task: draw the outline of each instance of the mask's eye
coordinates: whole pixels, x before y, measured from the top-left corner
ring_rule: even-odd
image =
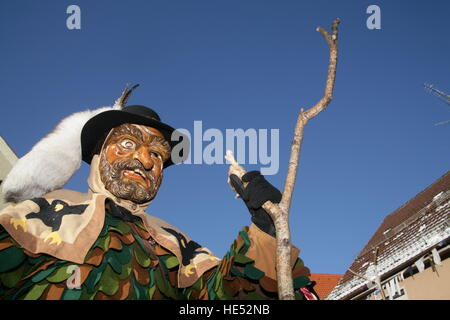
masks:
[[[121,141],[120,144],[123,148],[128,149],[130,150],[135,149],[136,145],[132,140],[128,139],[125,139]]]
[[[157,158],[161,158],[161,156],[158,152],[152,151],[151,154],[151,156]]]

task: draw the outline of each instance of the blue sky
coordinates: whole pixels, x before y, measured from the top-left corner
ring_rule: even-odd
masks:
[[[2,47],[0,54],[0,90],[1,96],[0,133],[21,157],[63,118],[72,113],[113,103],[126,83],[141,83],[130,100],[130,104],[144,104],[157,110],[163,120],[175,127],[193,129],[194,120],[201,120],[205,128],[280,129],[280,171],[267,179],[279,188],[283,187],[295,119],[300,107],[309,108],[322,96],[328,60],[328,51],[325,42],[315,28],[320,25],[329,29],[333,18],[341,18],[339,47],[340,51],[334,97],[331,106],[306,126],[297,183],[291,209],[291,229],[293,241],[301,250],[301,256],[313,273],[343,273],[385,217],[448,171],[450,154],[450,125],[434,126],[438,122],[450,119],[450,108],[422,88],[425,81],[449,94],[450,49],[448,19],[449,1],[208,1],[204,0],[174,1],[39,1],[0,1],[0,36]],[[251,222],[242,200],[236,199],[226,182],[227,165],[202,165],[171,166],[165,173],[165,179],[158,196],[147,211],[173,224],[221,257],[243,227]],[[368,30],[366,8],[373,3],[381,7],[381,30]],[[71,3],[81,7],[81,30],[68,30],[66,9]],[[65,187],[85,192],[88,166],[84,164]],[[258,169],[259,165],[250,165],[247,169]]]

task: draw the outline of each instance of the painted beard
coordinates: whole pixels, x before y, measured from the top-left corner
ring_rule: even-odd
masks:
[[[141,163],[137,160],[123,159],[119,159],[110,164],[103,153],[101,154],[99,168],[101,181],[104,183],[106,189],[118,198],[131,201],[140,204],[148,202],[154,198],[159,188],[162,175],[155,181],[154,177],[147,172]],[[151,183],[148,189],[139,183],[132,180],[125,181],[122,179],[123,175],[122,174],[124,170],[132,170],[139,169],[145,173],[145,177]]]

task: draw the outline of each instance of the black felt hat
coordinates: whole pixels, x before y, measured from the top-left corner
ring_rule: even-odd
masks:
[[[94,155],[100,152],[100,149],[110,130],[122,124],[134,124],[143,125],[158,129],[164,136],[170,145],[172,149],[178,144],[188,142],[188,137],[177,130],[179,137],[177,141],[172,141],[171,137],[175,129],[168,125],[162,122],[158,114],[150,108],[140,105],[133,105],[124,107],[120,110],[111,110],[100,113],[89,120],[84,126],[81,133],[82,160],[90,164]],[[188,156],[189,148],[181,148],[176,160],[172,151],[171,157],[163,163],[165,168],[175,163],[182,162]]]

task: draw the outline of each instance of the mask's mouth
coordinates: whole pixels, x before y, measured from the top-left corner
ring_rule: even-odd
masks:
[[[127,169],[122,171],[122,175],[127,178],[134,180],[138,181],[136,182],[141,182],[145,183],[145,184],[148,189],[151,185],[151,182],[148,176],[143,170],[139,169],[135,168],[137,169],[131,170]]]

